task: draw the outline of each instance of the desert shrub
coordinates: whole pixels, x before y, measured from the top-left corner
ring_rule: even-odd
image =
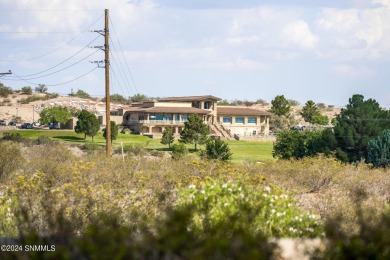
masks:
[[[22,167],[24,160],[21,153],[21,147],[19,144],[9,141],[3,141],[2,143],[1,141],[0,158],[0,177],[8,176],[9,175],[14,171]]]
[[[9,97],[7,96],[13,93],[13,92],[12,88],[6,86],[2,83],[0,83],[0,96],[5,98]]]
[[[146,155],[147,152],[145,148],[142,144],[132,143],[133,144],[125,145],[123,146],[123,150],[124,152],[134,154],[132,155],[142,156]],[[117,152],[120,153],[121,153],[121,148],[118,148]]]
[[[5,98],[4,100],[3,98],[3,103],[9,104],[10,102],[11,104],[11,100],[7,98]]]
[[[21,90],[22,94],[31,95],[33,90],[32,89],[30,86],[25,86],[24,88],[23,86]]]
[[[55,140],[54,140],[47,136],[39,136],[36,141],[37,144],[40,145],[51,145],[59,143]]]
[[[177,160],[188,154],[188,150],[187,146],[183,143],[176,143],[178,144],[174,144],[171,146],[172,152],[172,157]]]
[[[357,209],[359,217],[359,230],[357,234],[344,233],[343,230],[340,226],[340,216],[337,216],[327,222],[326,231],[328,241],[326,249],[323,253],[320,253],[315,257],[325,259],[390,259],[390,209],[388,205],[385,211],[377,218],[365,218],[360,212],[359,205],[357,205]]]
[[[92,143],[94,142],[90,143],[88,143],[90,142],[86,143],[82,146],[83,150],[87,151],[88,152],[93,152],[99,150],[103,149],[102,148],[98,143]]]
[[[234,217],[233,226],[239,226],[254,234],[258,232],[262,233],[270,237],[314,237],[320,235],[322,230],[316,216],[308,213],[304,214],[297,209],[294,201],[287,195],[270,186],[266,186],[262,188],[253,189],[240,183],[230,183],[208,182],[197,189],[196,185],[192,185],[180,191],[178,206],[193,206],[195,210],[193,215],[191,228],[203,232],[210,227],[217,226]]]
[[[165,153],[166,152],[155,150],[151,150],[150,153],[151,156],[159,157],[163,157]]]
[[[125,134],[131,134],[131,130],[129,128],[125,127],[123,127],[120,133]]]
[[[20,133],[3,132],[3,140],[13,141],[16,142],[20,142],[24,139]]]

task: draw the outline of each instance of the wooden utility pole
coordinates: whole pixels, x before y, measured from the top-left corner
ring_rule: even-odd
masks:
[[[104,30],[105,42],[104,48],[105,52],[105,83],[106,105],[106,154],[109,159],[111,155],[111,133],[110,112],[110,94],[109,73],[109,67],[110,63],[109,58],[109,10],[105,8],[105,26]]]

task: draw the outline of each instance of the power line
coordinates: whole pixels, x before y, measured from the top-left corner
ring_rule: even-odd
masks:
[[[123,82],[126,87],[126,88],[129,92],[129,94],[134,92],[132,91],[131,90],[130,85],[125,73],[123,69],[122,63],[121,63],[119,58],[118,57],[119,61],[120,67],[122,70],[120,70],[118,64],[117,66],[115,55],[112,55],[112,60],[115,62],[112,64],[115,64],[117,68],[118,66],[118,71]],[[117,57],[117,54],[114,46],[112,42],[112,46]],[[125,78],[127,82],[127,84],[126,85]],[[122,75],[124,74],[124,76]],[[123,74],[122,73],[123,71]]]
[[[63,71],[67,69],[76,65],[85,60],[94,54],[98,51],[100,50],[96,50],[96,51],[92,53],[78,61],[68,66],[61,69],[48,74],[36,77],[30,78],[24,78],[22,75],[23,80],[30,80],[46,77]],[[11,80],[13,79],[8,79]]]
[[[124,59],[127,66],[128,71],[132,81],[135,89],[138,94],[139,92],[137,88],[133,77],[129,66],[127,62],[127,60],[124,55],[124,53],[118,38],[116,32],[115,28],[113,24],[110,19],[110,22],[112,26],[114,34],[117,40],[119,46],[121,50],[123,58]]]
[[[103,16],[103,15],[97,19],[83,31],[74,37],[70,40],[58,47],[48,52],[36,57],[24,60],[8,60],[4,59],[1,61],[14,62],[30,61],[35,60],[44,57],[56,51],[57,50],[62,48],[82,35],[83,33],[88,32],[88,30],[98,22]]]
[[[61,65],[75,56],[90,46],[94,41],[100,37],[101,36],[97,36],[97,37],[85,46],[80,50],[78,51],[74,54],[68,58],[54,66],[43,71],[28,75],[23,75],[19,77],[29,77],[44,73],[57,67]]]
[[[81,78],[87,75],[92,72],[99,67],[97,66],[95,67],[91,70],[86,73],[79,76],[71,80],[65,82],[54,84],[44,84],[47,86],[58,86],[66,84],[72,82]],[[36,85],[40,85],[40,84],[32,82],[28,80],[26,80],[19,76],[14,73],[16,77],[20,78],[20,80],[24,81],[30,84]]]

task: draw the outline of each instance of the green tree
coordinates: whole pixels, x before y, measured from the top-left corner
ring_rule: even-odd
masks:
[[[132,101],[131,102],[137,103],[149,100],[151,99],[146,96],[146,95],[138,93],[128,98]]]
[[[91,98],[91,96],[86,92],[82,90],[78,89],[75,95],[77,97],[89,99],[87,98]]]
[[[364,100],[364,96],[356,94],[349,99],[349,103],[336,118],[337,122],[334,128],[335,136],[338,144],[337,155],[340,159],[346,162],[354,162],[366,158],[367,152],[367,145],[369,140],[378,136],[385,129],[390,127],[390,120],[389,111],[383,110],[375,100],[373,99]]]
[[[110,95],[110,101],[114,103],[120,103],[125,104],[129,103],[129,100],[127,99],[123,96],[119,94],[112,94],[114,95]]]
[[[303,108],[301,113],[300,113],[302,117],[303,117],[306,122],[308,122],[312,123],[312,119],[315,115],[316,116],[320,115],[320,113],[315,103],[311,100],[310,100],[306,102],[304,107]]]
[[[298,121],[292,116],[291,115],[287,116],[284,116],[272,115],[270,119],[270,129],[272,129],[274,131],[285,130],[289,129],[294,126],[297,125]]]
[[[110,121],[111,133],[111,142],[112,144],[113,140],[116,140],[118,135],[119,129],[118,125],[115,125],[117,124],[113,121]],[[107,128],[103,129],[103,136],[106,140],[106,129]]]
[[[329,154],[333,152],[336,148],[336,142],[333,134],[331,129],[327,129],[319,131],[300,131],[294,130],[286,131],[282,131],[278,133],[276,142],[274,143],[274,147],[273,156],[277,158],[286,159],[295,158],[293,159],[298,159],[302,158],[306,156],[311,156],[315,155],[319,153]]]
[[[23,86],[21,90],[22,94],[31,95],[32,93],[32,88],[29,86]]]
[[[168,127],[164,130],[163,135],[161,140],[161,144],[167,145],[167,143],[170,149],[171,147],[172,142],[173,144],[174,138],[174,134],[172,128]]]
[[[65,125],[72,116],[68,111],[66,107],[53,107],[51,108],[47,108],[43,109],[40,113],[40,123],[43,124],[57,123],[58,122]]]
[[[94,141],[94,137],[98,132],[100,128],[99,121],[96,116],[92,113],[86,110],[82,110],[78,116],[78,120],[75,127],[75,132],[79,134],[84,132],[84,139],[85,141],[87,135],[92,137],[92,142]]]
[[[388,129],[387,129],[383,131],[381,135],[376,138],[372,139],[368,142],[367,151],[367,162],[372,164],[377,167],[386,167],[390,165],[390,130]]]
[[[209,139],[206,143],[206,155],[208,159],[215,159],[223,161],[227,161],[231,159],[232,155],[232,154],[229,147],[227,143],[219,139]]]
[[[2,83],[0,83],[0,96],[6,98],[8,97],[8,95],[13,93],[13,92],[12,88],[6,86]]]
[[[312,123],[317,125],[321,125],[323,126],[328,125],[329,121],[329,118],[325,115],[316,115],[312,117],[311,122]]]
[[[285,95],[277,95],[271,102],[272,105],[270,111],[276,115],[281,116],[288,116],[290,111],[290,107],[289,102],[284,96]]]
[[[46,85],[44,84],[40,84],[35,88],[35,92],[40,93],[47,93],[48,89]]]
[[[208,127],[207,126],[199,116],[195,114],[194,114],[187,118],[189,119],[184,123],[184,128],[180,135],[180,139],[185,143],[193,143],[195,147],[195,152],[197,149],[197,144],[204,144],[208,137],[209,133]]]

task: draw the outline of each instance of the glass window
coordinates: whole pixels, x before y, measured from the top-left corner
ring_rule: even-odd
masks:
[[[156,115],[150,115],[149,118],[151,120],[156,120]]]
[[[175,115],[175,119],[176,121],[180,121],[180,116],[179,115]]]
[[[164,116],[164,120],[166,120],[171,121],[172,119],[172,114],[165,114]]]
[[[256,124],[256,120],[257,122],[256,117],[249,117],[248,119],[248,123]]]
[[[223,123],[231,123],[231,117],[223,117]]]
[[[210,107],[210,101],[209,103],[208,101],[204,103],[204,109],[209,109]]]
[[[181,117],[182,121],[187,121],[187,115],[182,115]]]
[[[156,120],[163,120],[163,115],[161,114],[157,114],[156,116]]]
[[[239,123],[243,124],[244,122],[244,118],[242,117],[236,117],[235,119],[235,123]]]

